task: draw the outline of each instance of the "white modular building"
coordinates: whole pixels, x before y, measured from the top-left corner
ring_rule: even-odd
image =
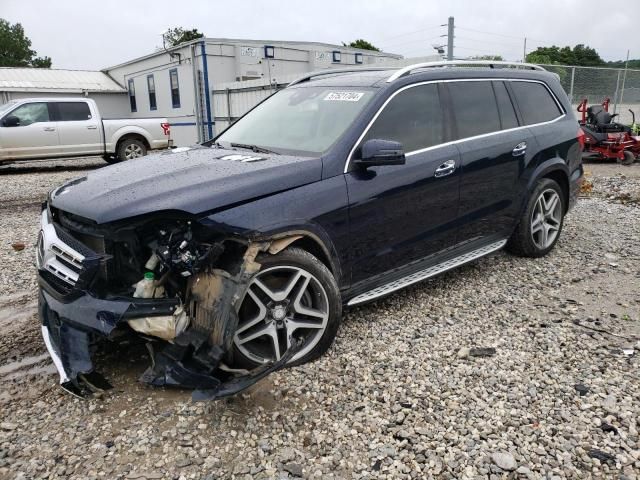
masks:
[[[168,118],[171,125],[171,135],[176,146],[187,145],[212,138],[218,132],[264,97],[302,74],[323,69],[383,65],[401,60],[400,55],[315,42],[302,42],[213,38],[205,38],[192,41],[170,49],[161,49],[149,55],[107,68],[103,72],[115,80],[127,90],[128,99],[128,115],[135,117],[163,116]],[[251,85],[254,90],[262,90],[261,95],[253,95],[251,100],[245,105],[235,107],[230,103],[229,88],[230,81],[234,85]],[[226,89],[227,97],[221,96],[219,101],[214,102],[214,94],[224,93]]]

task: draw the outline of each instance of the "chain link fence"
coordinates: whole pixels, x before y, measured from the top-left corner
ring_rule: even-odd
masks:
[[[608,68],[552,65],[541,65],[546,69],[559,75],[561,83],[572,103],[576,108],[582,99],[587,99],[588,105],[601,104],[606,98],[610,98],[609,112],[620,114],[615,120],[620,123],[627,124],[632,123],[632,116],[629,110],[633,110],[637,115],[640,122],[640,70],[617,68]],[[576,112],[577,116],[581,115]]]

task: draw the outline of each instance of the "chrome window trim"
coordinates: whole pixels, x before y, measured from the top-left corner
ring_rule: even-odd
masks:
[[[562,119],[567,115],[566,111],[554,93],[545,82],[538,80],[510,78],[476,78],[474,79],[461,79],[433,80],[420,82],[404,86],[393,93],[383,104],[369,122],[351,149],[347,158],[343,171],[344,174],[348,173],[351,161],[356,148],[361,142],[379,116],[393,98],[400,93],[408,89],[427,84],[440,83],[493,81],[525,82],[542,84],[551,95],[560,111],[562,112],[559,116],[551,120],[534,124],[515,127],[510,129],[500,130],[470,137],[455,140],[404,153],[407,157],[435,149],[481,138],[488,137],[507,132],[511,132],[533,127],[550,124],[554,123]]]

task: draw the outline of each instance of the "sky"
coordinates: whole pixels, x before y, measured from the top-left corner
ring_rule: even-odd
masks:
[[[39,56],[51,56],[54,68],[85,69],[94,70],[106,68],[153,52],[162,42],[160,33],[171,27],[196,28],[208,37],[311,41],[341,44],[361,37],[386,51],[410,57],[434,54],[433,45],[446,44],[446,19],[453,15],[455,22],[454,56],[459,57],[498,54],[509,60],[522,60],[525,36],[528,52],[540,46],[586,44],[596,49],[604,60],[623,60],[629,48],[631,58],[640,58],[640,42],[637,35],[637,17],[628,14],[628,8],[602,8],[602,0],[452,0],[444,1],[422,0],[324,0],[316,2],[309,0],[286,1],[208,0],[0,0],[0,17],[12,23],[21,23]],[[596,18],[587,16],[587,12],[605,12]]]

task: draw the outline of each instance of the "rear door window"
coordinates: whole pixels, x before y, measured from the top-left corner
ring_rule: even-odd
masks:
[[[504,83],[505,82],[493,82],[494,90],[497,102],[501,120],[501,125],[503,130],[514,128],[518,127],[518,122],[513,105]]]
[[[513,81],[510,82],[521,115],[526,125],[530,125],[554,120],[563,114],[555,100],[552,96],[547,87],[540,83],[534,82]]]
[[[55,103],[58,113],[58,121],[86,121],[91,119],[91,113],[88,104],[84,102],[57,102]]]
[[[408,88],[392,98],[382,111],[364,137],[363,142],[370,139],[380,139],[396,141],[402,143],[405,153],[437,145],[443,142],[443,116],[437,84],[427,84]]]
[[[464,82],[452,82],[448,84],[457,133],[457,139],[463,139],[501,130],[500,118],[494,92],[490,81],[466,81]]]

